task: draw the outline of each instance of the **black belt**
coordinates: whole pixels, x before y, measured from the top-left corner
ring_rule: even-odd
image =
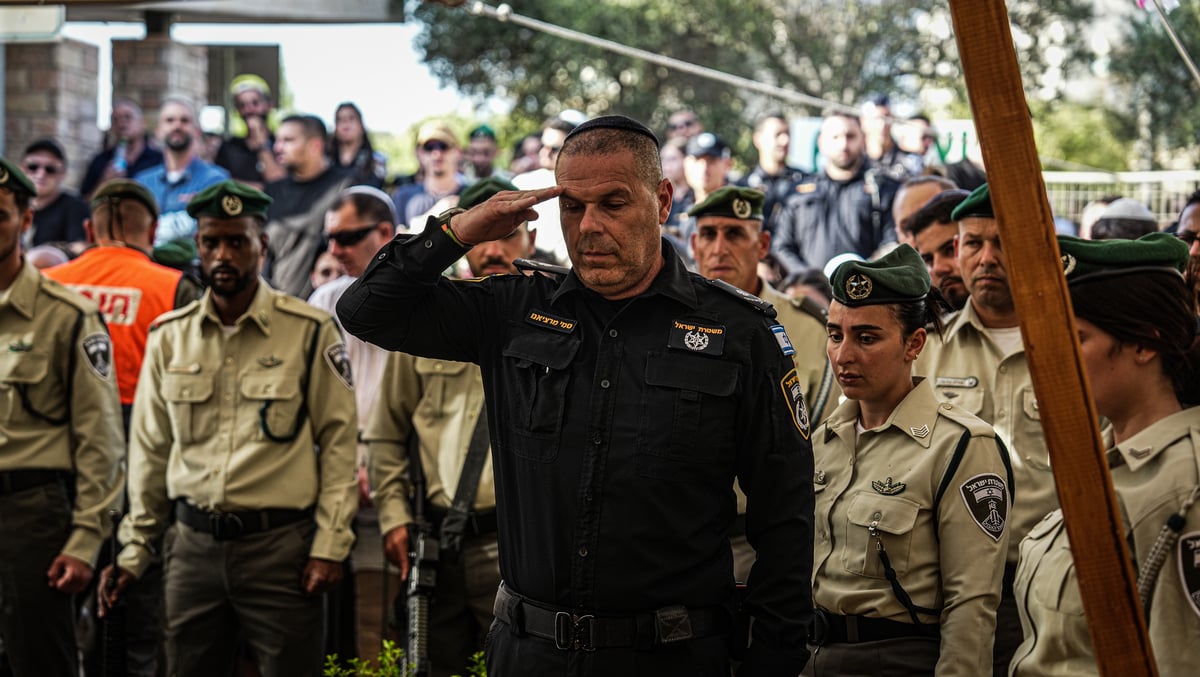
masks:
[[[667,607],[651,612],[618,616],[599,616],[589,612],[560,608],[535,602],[513,592],[503,584],[498,589],[494,609],[495,616],[509,624],[518,632],[554,642],[557,649],[591,651],[602,648],[638,647],[645,648],[728,633],[730,625],[727,612],[719,607],[689,609],[681,605]]]
[[[64,481],[68,474],[64,471],[44,469],[31,469],[27,470],[14,470],[0,472],[0,495],[12,494],[38,487]]]
[[[729,533],[730,537],[744,536],[746,533],[746,514],[737,514],[733,522]]]
[[[464,535],[468,537],[477,537],[493,535],[498,532],[497,518],[496,511],[494,509],[481,512],[470,511],[466,524]],[[435,534],[440,531],[440,526],[449,511],[441,507],[427,506],[426,511]]]
[[[177,500],[175,513],[177,520],[195,530],[212,536],[214,540],[221,541],[231,540],[306,520],[312,519],[313,512],[311,508],[303,510],[289,509],[269,509],[246,511],[222,512],[209,511],[196,506],[184,500]]]
[[[809,642],[819,646],[843,643],[854,644],[904,638],[940,638],[940,628],[939,624],[915,624],[862,616],[845,616],[832,614],[820,609],[815,609],[813,617],[813,622],[809,630]]]

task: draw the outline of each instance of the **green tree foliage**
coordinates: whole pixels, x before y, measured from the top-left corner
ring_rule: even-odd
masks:
[[[1140,130],[1140,135],[1145,144],[1143,160],[1150,159],[1150,168],[1161,168],[1163,157],[1186,154],[1194,165],[1200,158],[1200,121],[1197,117],[1197,99],[1198,85],[1164,29],[1156,13],[1140,13],[1130,22],[1127,40],[1112,56],[1109,70],[1117,79],[1129,87],[1129,109],[1125,116],[1125,125]],[[1200,52],[1200,4],[1187,2],[1167,16],[1188,52],[1195,58]]]
[[[850,2],[807,0],[524,0],[512,3],[515,12],[556,25],[843,104],[855,104],[874,92],[913,96],[922,88],[938,85],[965,96],[946,0],[858,0]],[[562,109],[575,108],[591,115],[613,112],[629,114],[663,130],[669,112],[685,106],[698,110],[709,129],[729,135],[729,130],[745,130],[730,140],[747,145],[753,118],[771,108],[787,108],[794,114],[818,115],[818,110],[799,110],[726,84],[684,73],[468,12],[425,3],[411,7],[411,16],[424,25],[417,44],[432,72],[444,83],[479,99],[496,95],[516,102],[513,117],[529,129]],[[1068,72],[1088,60],[1084,28],[1092,13],[1090,0],[1013,0],[1009,2],[1020,58],[1030,90],[1044,93],[1058,81],[1047,74]]]

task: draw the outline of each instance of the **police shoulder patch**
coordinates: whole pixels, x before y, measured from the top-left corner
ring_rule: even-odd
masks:
[[[350,362],[347,350],[345,344],[339,342],[331,345],[324,350],[324,356],[329,366],[334,373],[343,383],[347,388],[353,390],[354,387]]]
[[[1181,536],[1178,542],[1178,553],[1177,557],[1183,594],[1187,599],[1189,608],[1200,617],[1200,530]]]
[[[81,341],[81,347],[91,368],[101,379],[108,380],[112,372],[112,350],[111,341],[108,335],[102,332],[98,332],[84,337]]]
[[[972,518],[983,531],[995,541],[999,541],[1004,532],[1007,519],[1009,504],[1006,485],[1000,477],[991,473],[985,473],[973,477],[965,481],[960,487],[960,493]]]
[[[780,382],[780,386],[786,403],[789,409],[793,422],[803,438],[808,441],[810,435],[810,421],[804,397],[804,389],[803,384],[798,376],[797,371],[793,368],[783,376]]]

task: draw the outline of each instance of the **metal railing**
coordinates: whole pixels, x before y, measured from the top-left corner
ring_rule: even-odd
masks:
[[[1084,208],[1089,202],[1108,195],[1114,195],[1134,199],[1144,204],[1156,215],[1161,230],[1176,220],[1189,195],[1200,188],[1200,171],[1181,171],[1107,172],[1044,172],[1043,175],[1050,203],[1056,216],[1068,218],[1077,223]]]

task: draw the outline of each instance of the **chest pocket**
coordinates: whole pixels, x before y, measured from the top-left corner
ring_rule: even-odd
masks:
[[[680,464],[717,462],[724,455],[731,459],[734,452],[735,430],[733,423],[736,404],[733,396],[737,389],[740,366],[735,363],[693,356],[658,352],[647,355],[644,392],[639,425],[639,471],[649,476],[687,481],[686,475],[680,475]]]
[[[1016,437],[1013,442],[1017,452],[1021,453],[1028,465],[1037,469],[1047,471],[1051,470],[1048,450],[1043,440],[1039,409],[1035,394],[1032,387],[1026,387],[1019,393],[1017,401],[1022,410],[1019,415],[1021,423],[1018,429],[1013,432]]]
[[[1043,607],[1064,615],[1083,616],[1082,602],[1074,567],[1073,558],[1067,539],[1065,527],[1061,520],[1045,520],[1031,531],[1022,546],[1036,547],[1036,542],[1040,542],[1046,547],[1037,565],[1036,573],[1029,582],[1035,602]]]
[[[163,397],[166,401],[175,437],[183,444],[189,444],[209,438],[216,430],[218,414],[216,403],[212,401],[214,386],[213,376],[203,374],[168,374],[163,377],[162,388]]]
[[[415,358],[414,368],[420,379],[422,386],[422,395],[415,414],[433,419],[442,418],[456,393],[452,391],[452,384],[462,376],[468,365],[467,363],[421,358]]]
[[[512,336],[502,353],[506,359],[505,376],[510,375],[512,403],[505,408],[516,436],[514,454],[534,460],[550,461],[556,458],[570,378],[569,367],[578,350],[580,340],[546,331],[518,333]]]
[[[35,411],[46,417],[54,418],[62,416],[65,412],[63,392],[47,382],[50,361],[47,353],[31,352],[0,352],[0,419],[16,424],[41,422]]]
[[[942,387],[937,388],[937,395],[940,400],[953,404],[977,416],[982,416],[985,403],[985,393],[983,388],[978,386],[971,388],[964,388]]]
[[[258,423],[254,440],[289,441],[295,438],[305,421],[306,413],[303,409],[304,402],[301,396],[300,373],[295,371],[273,371],[269,373],[247,374],[240,377],[240,392],[243,399],[248,401],[257,414]]]
[[[860,492],[852,498],[847,512],[846,541],[842,549],[843,563],[846,571],[854,574],[881,579],[886,578],[879,556],[876,542],[869,532],[870,525],[877,522],[876,528],[886,550],[893,568],[901,575],[909,569],[913,535],[920,510],[920,504],[902,497]]]

